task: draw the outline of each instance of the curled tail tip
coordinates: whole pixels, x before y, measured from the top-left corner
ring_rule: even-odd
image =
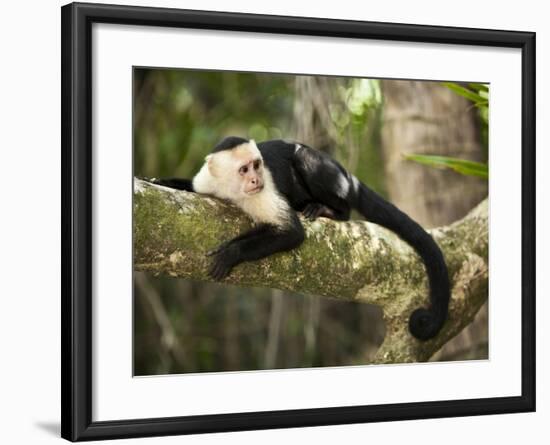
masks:
[[[423,308],[419,308],[412,313],[409,320],[409,330],[413,336],[420,340],[426,341],[436,336],[440,332],[446,318],[437,316],[433,311]]]

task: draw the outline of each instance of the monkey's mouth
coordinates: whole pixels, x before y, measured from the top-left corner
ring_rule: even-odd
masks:
[[[264,185],[263,184],[247,191],[246,193],[250,195],[253,195],[258,193],[262,191],[264,187]]]

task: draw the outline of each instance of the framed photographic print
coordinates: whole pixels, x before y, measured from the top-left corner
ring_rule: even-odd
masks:
[[[534,411],[535,396],[535,33],[75,3],[62,7],[62,436],[72,441]]]

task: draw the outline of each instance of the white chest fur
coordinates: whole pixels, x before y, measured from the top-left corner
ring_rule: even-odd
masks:
[[[263,190],[257,194],[235,202],[235,203],[256,222],[261,223],[270,223],[279,226],[287,225],[290,208],[287,202],[276,190],[270,174],[265,174],[265,185]]]

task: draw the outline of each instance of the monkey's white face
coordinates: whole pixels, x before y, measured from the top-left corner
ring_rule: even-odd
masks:
[[[223,151],[210,155],[207,159],[209,172],[218,184],[219,189],[214,192],[218,196],[233,200],[239,200],[260,193],[264,187],[264,171],[263,160],[261,154],[253,140],[232,149]]]
[[[260,158],[252,158],[240,166],[239,171],[239,175],[241,176],[242,186],[244,193],[251,195],[261,192],[264,186],[262,159]]]
[[[229,200],[236,204],[256,222],[269,223],[279,226],[287,224],[290,211],[289,206],[285,199],[281,197],[275,188],[269,169],[265,168],[261,153],[253,140],[231,149],[222,151],[207,156],[205,164],[193,179],[193,188],[198,193],[206,194]]]

